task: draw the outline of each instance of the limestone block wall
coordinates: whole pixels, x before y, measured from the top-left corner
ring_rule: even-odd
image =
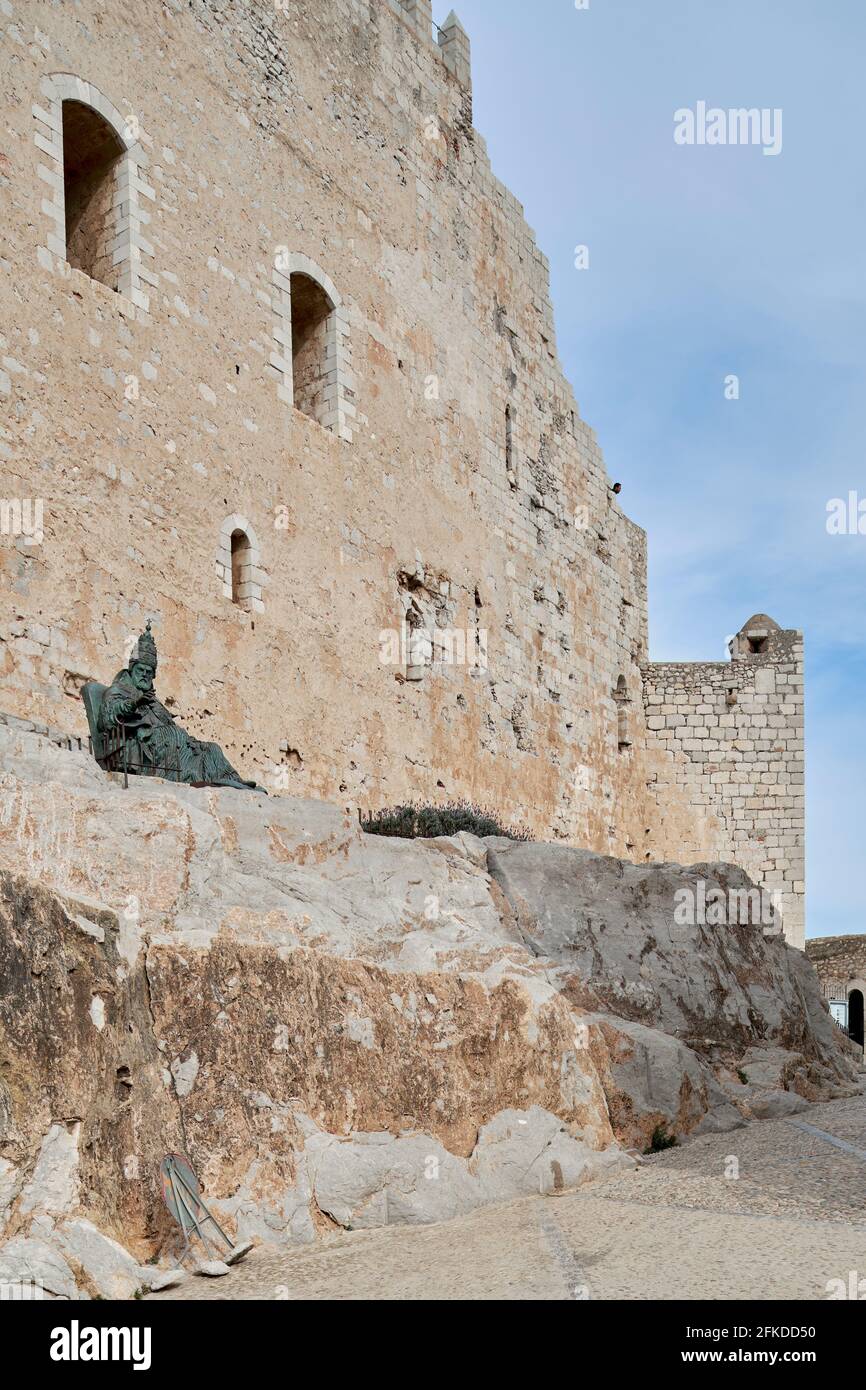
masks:
[[[814,966],[826,995],[832,993],[834,997],[847,997],[851,990],[858,989],[866,996],[866,935],[851,935],[849,936],[814,938],[806,943],[806,953]]]
[[[407,797],[470,797],[546,836],[640,857],[647,795],[637,739],[619,739],[624,708],[641,724],[640,664],[646,657],[646,540],[613,498],[596,437],[582,419],[557,355],[547,263],[515,197],[496,179],[472,119],[469,40],[453,16],[436,31],[429,5],[383,0],[171,0],[152,7],[88,0],[74,6],[0,0],[2,100],[0,267],[0,498],[43,507],[41,541],[12,523],[0,538],[0,578],[9,601],[0,618],[0,707],[79,736],[87,731],[78,692],[84,680],[111,678],[149,617],[160,648],[159,692],[194,735],[221,742],[234,763],[271,788],[371,809]],[[69,264],[58,192],[63,188],[62,101],[91,99],[124,147],[116,173],[116,283],[103,285]],[[290,365],[294,276],[312,277],[331,305],[313,418],[295,405]],[[382,651],[416,614],[463,639],[463,661],[391,662]],[[242,518],[248,544],[233,586],[230,538]],[[456,646],[433,635],[439,654]]]
[[[866,996],[866,934],[848,936],[815,938],[806,943],[806,953],[816,970],[825,999],[839,1003],[844,1001],[847,1005],[847,1013],[844,1017],[851,1042],[862,1049],[864,1045],[864,1000]]]
[[[734,862],[744,868],[767,893],[780,892],[786,939],[802,949],[804,941],[805,823],[803,644],[799,631],[772,631],[764,653],[735,655],[729,663],[648,663],[643,667],[648,782],[656,808],[647,842],[653,858]]]

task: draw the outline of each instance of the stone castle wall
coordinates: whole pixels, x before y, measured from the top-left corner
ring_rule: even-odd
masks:
[[[866,992],[866,935],[852,935],[850,936],[813,938],[806,945],[806,953],[815,968],[826,994],[845,999],[853,988]]]
[[[468,39],[452,18],[437,37],[426,0],[234,0],[59,6],[0,0],[3,93],[0,361],[2,499],[43,506],[41,542],[16,531],[9,507],[0,519],[0,575],[11,602],[0,621],[0,704],[7,711],[81,736],[87,730],[78,691],[86,679],[110,680],[148,617],[162,656],[157,689],[193,734],[220,742],[242,773],[279,790],[371,809],[405,798],[471,797],[541,835],[636,859],[686,857],[696,786],[679,775],[690,755],[645,730],[643,684],[647,660],[646,537],[619,509],[593,432],[582,420],[557,355],[547,264],[515,198],[495,177],[472,119]],[[96,110],[120,142],[109,195],[98,205],[93,265],[113,267],[104,285],[74,266],[66,239],[64,110]],[[719,812],[700,853],[745,854],[734,820]],[[293,316],[313,312],[321,294],[329,318],[303,338]],[[233,580],[232,534],[246,544]]]
[[[767,893],[779,892],[787,938],[802,948],[804,937],[805,857],[804,695],[802,634],[791,631],[770,633],[767,653],[735,655],[729,663],[649,663],[643,668],[648,766],[656,813],[650,847],[663,858],[681,855],[685,861],[730,859],[743,867]]]

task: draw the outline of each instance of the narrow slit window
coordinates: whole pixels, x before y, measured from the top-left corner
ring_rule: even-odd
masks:
[[[231,576],[232,602],[240,606],[246,606],[246,600],[248,596],[250,559],[250,541],[244,532],[237,530],[231,534]]]

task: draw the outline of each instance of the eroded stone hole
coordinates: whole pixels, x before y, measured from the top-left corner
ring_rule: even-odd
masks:
[[[88,105],[72,100],[62,102],[64,189],[66,229],[66,255],[70,265],[112,289],[117,289],[119,267],[113,264],[114,214],[113,206],[118,162],[124,152],[123,144],[109,123]]]
[[[514,415],[511,405],[507,404],[505,410],[505,441],[506,473],[507,479],[513,491],[517,488],[517,476],[514,464]]]
[[[617,726],[618,748],[621,753],[627,752],[632,746],[632,740],[630,732],[628,707],[630,703],[630,697],[626,680],[624,675],[620,675],[612,695],[617,707]]]

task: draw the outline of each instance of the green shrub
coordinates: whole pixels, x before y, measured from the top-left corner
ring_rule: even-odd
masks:
[[[737,1069],[737,1075],[740,1081],[744,1085],[749,1084],[748,1076],[746,1072],[742,1069]]]
[[[458,802],[440,806],[430,805],[404,804],[392,809],[383,809],[359,821],[365,833],[408,839],[423,838],[427,839],[454,835],[464,830],[480,838],[495,836],[526,842],[532,838],[524,827],[510,828],[504,827],[494,814],[467,802]]]
[[[675,1135],[669,1134],[665,1125],[661,1122],[654,1129],[650,1145],[644,1152],[648,1154],[661,1152],[670,1148],[678,1146],[678,1140]]]

